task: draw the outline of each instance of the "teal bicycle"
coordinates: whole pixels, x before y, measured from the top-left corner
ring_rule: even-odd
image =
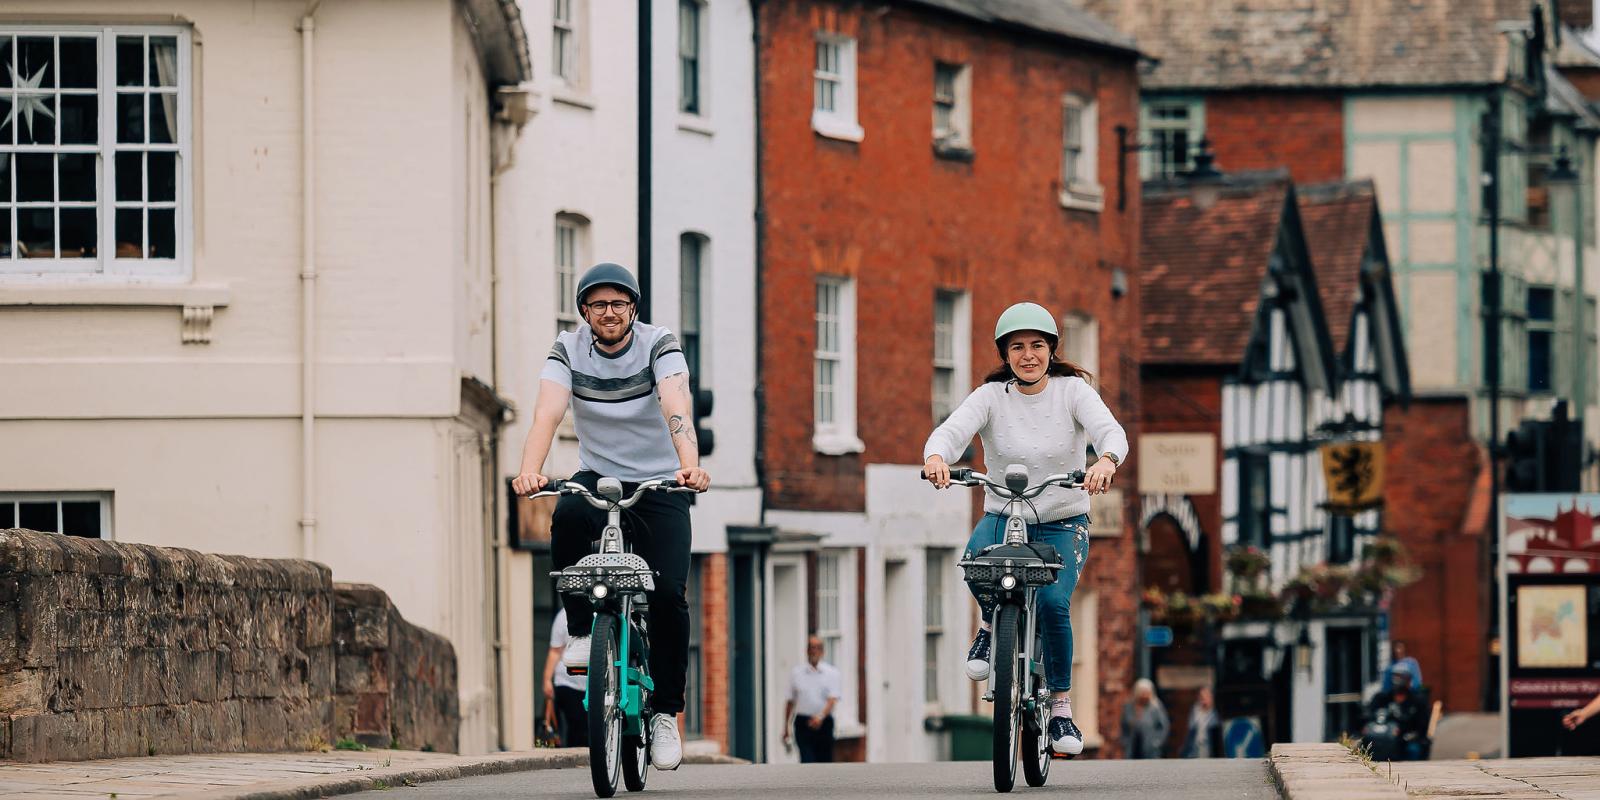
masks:
[[[545,490],[528,497],[575,495],[608,514],[597,551],[564,570],[551,573],[559,592],[588,600],[595,608],[588,668],[571,670],[575,674],[587,672],[587,688],[584,703],[588,718],[589,762],[593,787],[598,797],[609,798],[617,792],[619,778],[629,791],[644,790],[650,762],[650,696],[654,686],[648,670],[649,654],[647,593],[654,590],[654,572],[642,557],[632,553],[621,532],[621,512],[638,503],[648,491],[695,492],[670,480],[643,481],[630,497],[624,498],[622,482],[614,478],[600,478],[593,493],[577,482],[553,480]]]

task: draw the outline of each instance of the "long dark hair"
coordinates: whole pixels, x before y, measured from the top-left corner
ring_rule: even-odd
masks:
[[[1050,360],[1046,375],[1054,377],[1079,377],[1087,381],[1092,379],[1092,373],[1077,364],[1059,357],[1056,352],[1058,342],[1055,337],[1045,336],[1050,346]],[[983,378],[985,383],[1000,382],[1009,382],[1017,379],[1005,356],[1003,344],[997,343],[997,349],[1000,353],[1001,363]]]

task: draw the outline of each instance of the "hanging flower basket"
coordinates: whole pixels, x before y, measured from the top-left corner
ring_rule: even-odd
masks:
[[[1240,595],[1239,618],[1258,620],[1276,620],[1283,618],[1285,603],[1279,596],[1264,592],[1250,592]]]
[[[1236,546],[1227,551],[1225,563],[1227,570],[1238,579],[1251,584],[1270,569],[1270,558],[1267,553],[1253,546]]]

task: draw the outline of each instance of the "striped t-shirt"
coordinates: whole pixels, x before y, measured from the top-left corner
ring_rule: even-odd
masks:
[[[607,353],[594,344],[590,327],[584,323],[575,330],[558,334],[540,377],[569,388],[579,446],[580,467],[603,476],[632,482],[671,477],[680,466],[655,390],[656,384],[667,377],[689,371],[677,339],[669,330],[635,321],[628,344],[619,352]]]

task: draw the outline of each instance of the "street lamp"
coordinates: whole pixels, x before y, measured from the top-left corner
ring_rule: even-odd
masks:
[[[1224,174],[1214,167],[1215,155],[1212,151],[1209,139],[1203,137],[1199,144],[1199,149],[1194,158],[1194,167],[1181,175],[1192,188],[1195,206],[1202,210],[1208,209],[1216,203],[1225,180]]]

